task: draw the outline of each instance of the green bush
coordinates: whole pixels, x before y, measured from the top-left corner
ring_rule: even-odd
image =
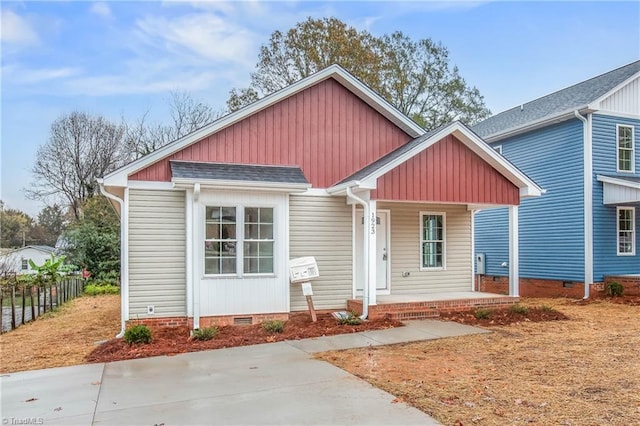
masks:
[[[284,331],[284,327],[285,325],[283,321],[279,320],[269,320],[271,321],[266,321],[262,323],[262,328],[266,331],[270,333],[281,333]]]
[[[127,344],[131,345],[137,343],[142,343],[146,344],[151,343],[152,339],[152,335],[150,329],[145,325],[135,325],[126,330],[124,336],[124,340]]]
[[[348,314],[339,318],[338,319],[338,323],[341,325],[358,325],[362,323],[362,321],[360,317],[351,312],[348,313]]]
[[[192,337],[193,340],[206,341],[213,339],[219,334],[219,329],[215,326],[209,326],[211,327],[206,327],[198,329],[193,330]]]
[[[524,315],[528,314],[529,308],[523,305],[521,305],[517,303],[509,307],[509,310],[513,313]]]
[[[605,291],[608,296],[615,297],[621,297],[623,294],[624,288],[620,283],[616,282],[612,282],[605,285]]]
[[[555,312],[555,309],[547,305],[543,305],[540,307],[541,311],[546,312]]]
[[[492,315],[493,311],[493,310],[486,308],[479,308],[474,311],[474,315],[476,319],[487,319]]]
[[[85,287],[84,292],[86,295],[93,296],[107,294],[120,294],[120,287],[108,284],[101,285],[95,284],[90,284]]]

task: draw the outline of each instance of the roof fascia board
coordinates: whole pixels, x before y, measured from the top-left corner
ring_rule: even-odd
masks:
[[[599,175],[597,175],[597,180],[604,183],[612,184],[620,186],[628,187],[629,188],[640,189],[640,182],[629,181],[622,178],[619,179],[614,177]]]
[[[311,184],[289,183],[263,182],[251,181],[218,180],[189,178],[175,178],[171,180],[177,188],[189,188],[198,182],[202,189],[239,190],[250,190],[289,191],[305,191],[311,187]]]
[[[319,72],[307,77],[257,101],[250,105],[217,120],[212,123],[165,146],[105,176],[105,185],[118,186],[126,186],[128,176],[147,167],[192,144],[210,135],[242,120],[303,90],[329,78],[334,78],[345,86],[366,103],[389,119],[413,137],[417,137],[425,133],[423,129],[370,89],[338,65],[333,65]]]
[[[601,108],[601,102],[612,95],[616,92],[632,82],[633,81],[640,78],[640,72],[638,72],[633,75],[616,86],[589,104],[589,108],[595,109],[597,110]]]

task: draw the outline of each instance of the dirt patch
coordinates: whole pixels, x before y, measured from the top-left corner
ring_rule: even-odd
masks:
[[[83,364],[86,355],[96,347],[95,342],[112,338],[120,331],[120,295],[104,295],[91,297],[85,296],[77,298],[62,306],[55,312],[45,314],[35,321],[19,327],[15,330],[0,335],[1,373]]]
[[[522,302],[530,307],[546,305],[564,313],[571,320],[543,322],[523,321],[504,325],[492,325],[492,333],[408,344],[330,352],[318,356],[364,379],[429,414],[445,425],[637,425],[640,418],[640,358],[637,351],[640,346],[640,311],[638,307],[597,299],[586,303],[560,299],[530,299]]]
[[[440,314],[440,319],[445,320],[453,321],[469,325],[488,327],[502,325],[508,325],[520,322],[536,322],[566,320],[569,318],[563,313],[548,306],[532,306],[526,307],[526,312],[519,312],[513,308],[495,309],[486,309],[458,312],[448,312]],[[480,316],[481,312],[485,314],[486,318]]]
[[[259,324],[247,326],[230,326],[220,327],[218,337],[208,341],[197,341],[191,339],[188,327],[160,327],[153,329],[153,340],[151,344],[135,344],[130,346],[121,339],[113,339],[94,349],[86,358],[86,362],[105,362],[162,355],[168,355],[205,350],[250,345],[288,340],[294,340],[340,334],[344,334],[402,326],[401,322],[388,319],[382,319],[367,321],[357,325],[341,325],[329,314],[320,314],[316,323],[312,322],[309,313],[297,313],[291,315],[289,320],[285,322],[283,333],[271,333],[267,331]]]

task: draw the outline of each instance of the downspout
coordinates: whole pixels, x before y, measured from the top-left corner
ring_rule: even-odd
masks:
[[[364,271],[363,296],[363,310],[360,318],[364,320],[368,317],[369,297],[369,270],[368,266],[369,248],[369,242],[370,234],[366,230],[363,234],[365,239],[363,245],[363,259],[365,264]],[[360,204],[364,207],[364,217],[368,219],[369,213],[369,204],[364,200],[353,193],[350,187],[346,187],[346,193],[348,198]]]
[[[584,264],[584,299],[590,298],[590,285],[593,280],[593,205],[592,146],[590,126],[590,120],[584,117],[575,109],[574,114],[583,124],[583,187],[584,209]]]
[[[121,244],[121,251],[120,255],[121,269],[121,278],[124,277],[124,250],[122,250],[122,244],[125,243],[125,238],[124,201],[116,196],[106,191],[102,182],[99,182],[99,187],[101,194],[110,199],[115,201],[120,204],[121,228],[120,232]],[[128,290],[128,284],[125,279],[121,279],[121,327],[120,331],[116,336],[116,338],[122,338],[124,335],[126,327],[125,308],[127,302],[125,298]]]

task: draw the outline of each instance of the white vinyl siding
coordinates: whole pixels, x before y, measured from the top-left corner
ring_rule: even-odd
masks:
[[[424,294],[455,291],[469,291],[472,287],[471,279],[472,275],[471,248],[471,214],[464,205],[448,205],[409,203],[398,203],[378,202],[378,209],[390,209],[391,227],[391,294],[413,294],[420,293]],[[446,269],[439,268],[433,270],[421,269],[421,237],[420,212],[439,212],[446,215],[445,232],[446,243],[445,258]],[[408,275],[402,276],[407,271]]]
[[[631,207],[617,207],[617,254],[621,256],[634,256],[636,251],[635,242],[636,239],[635,234],[635,208]]]
[[[633,173],[635,166],[634,126],[616,125],[617,137],[617,172],[628,172]]]
[[[290,214],[289,230],[290,240],[290,258],[315,256],[321,277],[312,280],[314,305],[316,309],[345,309],[347,300],[352,298],[353,293],[352,256],[352,206],[347,205],[344,197],[310,196],[290,195]],[[307,306],[300,284],[291,284],[291,311],[307,310]]]
[[[185,242],[185,193],[181,191],[155,190],[138,190],[130,189],[129,194],[129,319],[151,317],[186,316]],[[155,314],[147,316],[147,308],[150,304],[154,306]]]

